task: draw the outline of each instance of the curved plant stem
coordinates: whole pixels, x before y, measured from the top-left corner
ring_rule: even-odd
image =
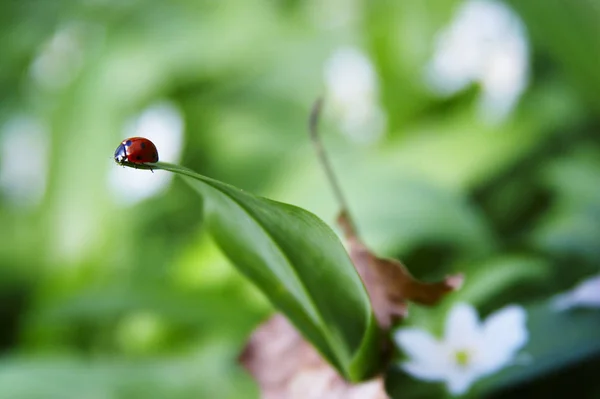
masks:
[[[310,115],[309,126],[309,131],[311,139],[316,151],[317,157],[324,171],[329,184],[331,187],[335,198],[340,208],[340,215],[345,217],[346,227],[355,235],[357,235],[357,229],[353,219],[350,214],[348,204],[342,191],[338,180],[334,172],[322,142],[319,135],[318,126],[323,105],[323,98],[318,98],[314,104]]]

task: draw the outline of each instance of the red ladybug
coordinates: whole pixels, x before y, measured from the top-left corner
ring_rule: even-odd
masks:
[[[125,140],[118,146],[114,154],[115,161],[120,165],[136,166],[136,164],[155,163],[159,161],[158,153],[155,145],[148,139],[140,137],[133,137]]]

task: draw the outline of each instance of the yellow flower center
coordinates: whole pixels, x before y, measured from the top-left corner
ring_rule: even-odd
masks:
[[[470,362],[471,358],[471,354],[468,350],[464,349],[463,350],[459,350],[455,352],[455,360],[458,365],[463,367],[467,366]]]

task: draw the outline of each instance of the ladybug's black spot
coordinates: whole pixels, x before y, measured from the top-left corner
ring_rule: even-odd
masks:
[[[127,140],[125,144],[127,146],[131,146],[132,142],[131,140]]]
[[[153,158],[155,162],[158,161],[158,155],[155,151],[153,154]]]
[[[144,149],[145,149],[146,145],[146,143],[145,142],[141,142],[141,148]]]
[[[136,155],[136,160],[138,160],[138,161],[142,159],[142,158],[139,154],[137,157]]]

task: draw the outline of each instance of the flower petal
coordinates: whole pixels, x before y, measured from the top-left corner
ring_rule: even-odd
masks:
[[[526,327],[526,311],[520,306],[513,305],[504,308],[494,313],[487,318],[483,326],[485,353],[482,357],[483,372],[487,374],[492,373],[506,366],[516,354],[528,341],[528,331]]]
[[[440,364],[433,364],[425,363],[417,361],[411,361],[407,362],[403,362],[401,365],[402,369],[409,374],[414,377],[426,381],[442,381],[447,379],[447,370]]]
[[[394,335],[394,339],[398,346],[414,360],[426,363],[435,364],[443,356],[441,349],[440,344],[431,334],[424,330],[415,328],[404,328],[396,331]]]
[[[448,391],[453,395],[461,395],[467,392],[473,383],[477,380],[479,376],[475,373],[468,370],[464,370],[464,371],[452,373],[448,378],[446,382]]]
[[[577,305],[577,301],[576,301],[574,293],[572,291],[568,291],[568,292],[556,295],[552,299],[550,304],[552,309],[556,311],[563,311],[571,308]]]
[[[453,347],[458,348],[465,346],[470,347],[480,340],[480,327],[477,313],[474,307],[465,303],[459,303],[452,308],[446,321],[445,336],[445,340],[447,344]]]
[[[559,311],[578,306],[594,308],[600,307],[600,275],[586,279],[573,289],[565,293],[556,296],[552,302],[552,306],[554,309]]]

